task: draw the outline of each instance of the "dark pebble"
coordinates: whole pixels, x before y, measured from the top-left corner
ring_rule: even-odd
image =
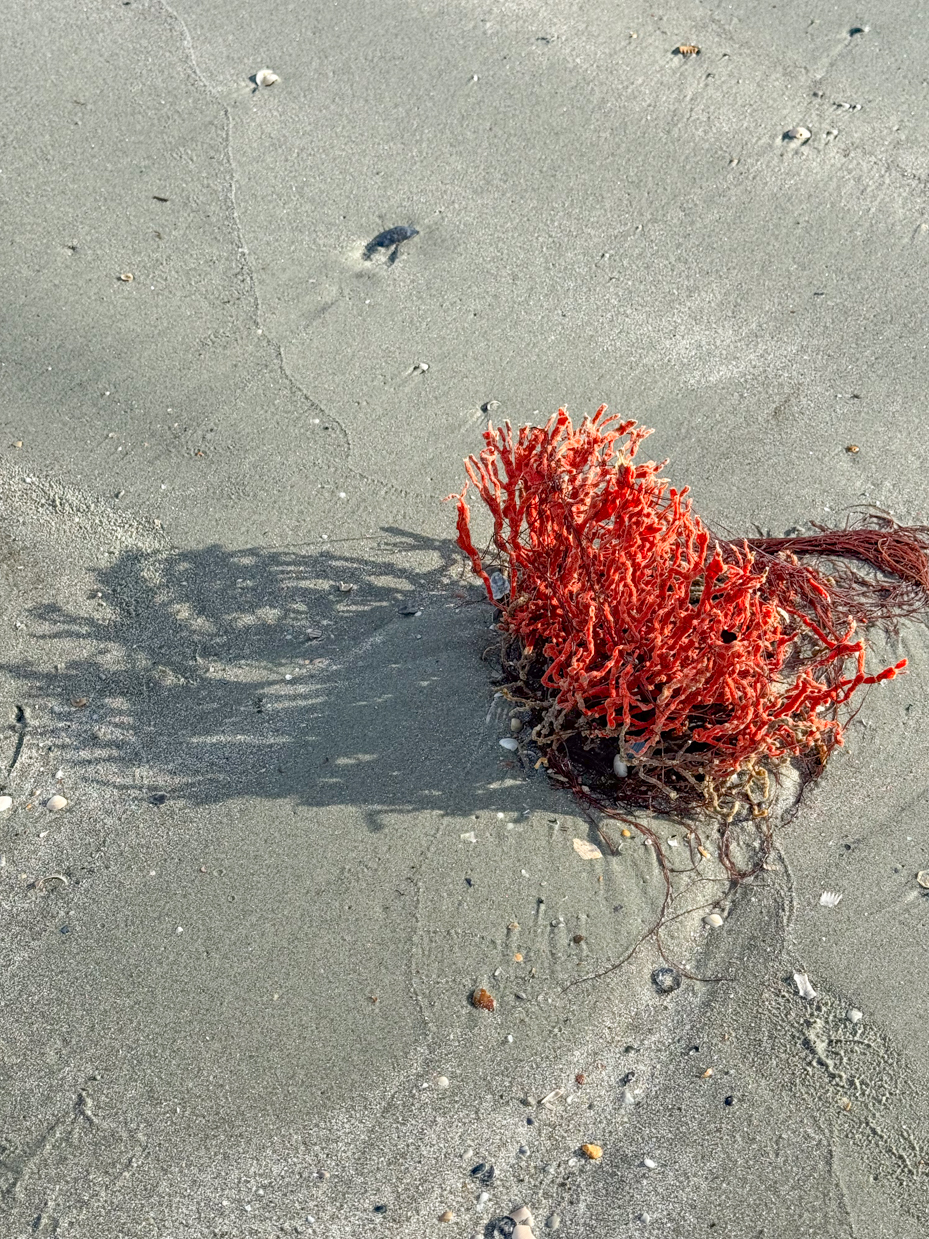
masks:
[[[418,230],[411,226],[400,225],[385,230],[372,239],[364,249],[364,259],[370,259],[377,250],[389,250],[418,235]]]
[[[168,797],[166,793],[155,793],[150,798],[150,802],[154,805],[162,805],[167,802]]]
[[[668,967],[659,967],[654,970],[651,976],[652,983],[655,989],[659,994],[666,995],[678,990],[681,985],[681,975],[676,969]]]
[[[378,1204],[374,1206],[373,1211],[378,1214],[382,1214],[386,1213],[387,1209],[387,1204]]]
[[[735,1101],[735,1097],[732,1095],[730,1095],[725,1098],[724,1103],[726,1106],[730,1106],[734,1105]]]
[[[511,1239],[515,1230],[516,1224],[510,1216],[503,1216],[487,1222],[484,1232],[485,1239]]]

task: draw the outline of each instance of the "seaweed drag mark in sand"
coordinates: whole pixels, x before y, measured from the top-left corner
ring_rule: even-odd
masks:
[[[362,256],[364,260],[369,261],[380,251],[390,251],[387,258],[387,264],[391,265],[396,261],[402,243],[419,235],[418,230],[412,226],[404,225],[398,225],[382,232],[375,237],[366,245]]]
[[[575,428],[563,408],[543,427],[487,429],[484,450],[466,461],[467,474],[493,517],[493,551],[484,563],[472,540],[466,486],[458,498],[458,542],[500,613],[502,694],[533,713],[532,739],[550,773],[590,805],[615,817],[617,804],[696,818],[702,811],[718,821],[718,856],[731,878],[745,878],[763,866],[771,845],[770,809],[777,779],[792,765],[802,785],[821,772],[831,751],[842,742],[846,708],[860,688],[895,678],[907,660],[876,670],[866,669],[867,647],[859,628],[923,613],[929,601],[929,531],[870,516],[861,526],[795,538],[717,539],[694,512],[687,494],[659,476],[664,465],[634,460],[649,429],[606,415],[605,405]],[[708,856],[694,827],[688,834],[694,863]],[[508,596],[498,597],[490,572],[502,571],[511,585]],[[829,572],[800,560],[811,554],[829,562]],[[851,558],[875,570],[873,578],[847,566]],[[647,825],[629,822],[646,835],[662,850]],[[736,831],[741,831],[739,862],[732,851]]]

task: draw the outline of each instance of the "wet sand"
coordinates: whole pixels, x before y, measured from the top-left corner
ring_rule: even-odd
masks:
[[[22,6],[4,52],[3,232],[7,301],[0,372],[0,718],[8,811],[0,814],[3,1010],[0,1210],[8,1233],[83,1236],[486,1235],[519,1204],[563,1236],[918,1236],[926,1227],[927,900],[914,875],[929,866],[925,818],[927,634],[910,626],[874,653],[910,657],[908,676],[871,690],[843,748],[779,841],[772,870],[722,904],[723,926],[706,928],[703,891],[663,938],[668,955],[705,980],[657,994],[653,940],[610,976],[574,985],[622,958],[651,927],[664,890],[652,851],[633,838],[616,855],[584,860],[573,841],[599,842],[579,806],[497,743],[509,728],[489,685],[490,612],[451,541],[462,456],[478,447],[486,401],[517,422],[606,404],[657,428],[649,446],[715,529],[733,533],[834,521],[866,501],[925,522],[926,257],[924,32],[902,3],[873,14],[735,5],[713,9],[473,3],[285,6],[110,4]],[[392,262],[364,247],[398,223],[418,229]],[[792,973],[807,971],[819,997],[801,1000]],[[495,995],[493,1014],[469,1005],[476,986]],[[264,66],[281,77],[266,89],[248,79]],[[812,132],[799,148],[781,140],[794,125]]]

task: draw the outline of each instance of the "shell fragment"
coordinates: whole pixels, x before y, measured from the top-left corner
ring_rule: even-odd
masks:
[[[817,997],[817,993],[812,986],[806,973],[794,972],[793,978],[800,996],[805,999],[812,1000]]]
[[[601,858],[602,854],[599,848],[589,841],[579,838],[574,838],[573,843],[574,850],[584,859],[590,860]]]

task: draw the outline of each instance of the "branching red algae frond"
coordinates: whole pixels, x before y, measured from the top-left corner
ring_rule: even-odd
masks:
[[[865,647],[857,626],[870,620],[888,620],[925,608],[929,592],[928,531],[885,524],[785,539],[720,540],[694,515],[688,493],[659,476],[664,465],[636,462],[637,451],[651,430],[606,414],[605,405],[576,428],[562,409],[543,427],[486,429],[484,451],[466,461],[467,475],[492,515],[495,553],[486,567],[472,540],[466,486],[458,498],[458,542],[500,613],[507,694],[535,708],[533,739],[552,768],[598,769],[620,799],[634,800],[634,788],[649,795],[642,803],[696,802],[716,811],[736,787],[757,818],[765,813],[758,791],[760,772],[796,758],[804,770],[821,768],[833,747],[843,742],[840,711],[859,688],[893,678],[906,661],[868,673]],[[841,580],[798,558],[806,554],[853,557],[897,578],[890,587],[850,571]],[[509,595],[495,600],[487,568],[502,570],[509,578]]]

